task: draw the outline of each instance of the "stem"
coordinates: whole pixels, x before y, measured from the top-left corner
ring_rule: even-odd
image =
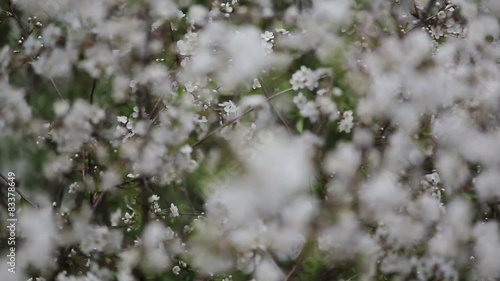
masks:
[[[192,145],[193,148],[199,145],[206,140],[224,128],[236,122],[241,118],[256,109],[258,107],[253,107],[246,111],[242,114],[234,119],[220,126],[209,133],[203,138],[198,141]],[[269,101],[279,96],[292,90],[292,88],[288,88],[269,97],[266,99]]]
[[[64,101],[64,99],[57,86],[52,78],[50,78],[50,80],[52,84],[56,90],[56,91],[61,99],[62,100]]]
[[[93,98],[96,87],[97,80],[95,79],[93,79],[92,86],[89,99],[90,104],[93,104]]]
[[[270,106],[271,106],[271,108],[275,113],[278,118],[282,123],[288,132],[291,134],[291,131],[287,123],[286,123],[278,109],[269,101]],[[269,100],[269,95],[267,90],[261,78],[258,79],[264,94],[268,100]]]
[[[18,195],[29,204],[33,207],[38,209],[39,208],[38,204],[33,203],[33,202],[26,197],[18,188],[18,184],[16,182],[16,186],[15,190]],[[11,183],[10,182],[4,175],[0,173],[0,178],[2,178],[6,183],[7,184]]]

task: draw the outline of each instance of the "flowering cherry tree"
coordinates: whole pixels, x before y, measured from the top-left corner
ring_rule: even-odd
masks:
[[[42,281],[222,280],[226,281],[337,280],[494,280],[500,279],[500,185],[500,0],[233,0],[229,1],[177,0],[0,0],[0,156],[1,280]]]

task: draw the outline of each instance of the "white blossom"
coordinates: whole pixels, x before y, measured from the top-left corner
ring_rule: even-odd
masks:
[[[339,123],[339,131],[342,132],[350,133],[350,132],[354,125],[353,120],[354,120],[353,116],[353,112],[351,110],[347,110],[349,111],[345,111],[342,115],[342,118],[340,122]]]
[[[170,207],[171,216],[174,217],[178,217],[179,215],[178,209],[176,205],[175,207],[175,204],[172,203]]]
[[[0,258],[0,269],[17,280],[95,281],[149,279],[166,275],[187,279],[237,280],[243,275],[253,280],[268,281],[289,279],[430,280],[499,280],[500,237],[498,231],[500,164],[500,30],[498,1],[430,0],[369,1],[369,6],[350,0],[251,1],[93,0],[15,0],[2,11],[0,62],[0,179],[6,185],[5,211],[0,215],[7,224],[0,231],[6,242],[5,255]]]
[[[176,275],[180,275],[179,274],[181,270],[181,268],[177,265],[172,268],[172,272]]]
[[[297,90],[307,88],[311,90],[319,86],[318,82],[323,72],[319,71],[313,71],[305,66],[301,66],[300,70],[296,71],[292,76],[293,77],[289,80],[291,85],[293,90]]]

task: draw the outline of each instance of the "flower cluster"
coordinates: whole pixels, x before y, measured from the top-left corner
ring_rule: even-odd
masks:
[[[12,274],[7,254],[0,257],[0,279],[25,281],[200,280],[250,281],[311,280],[494,280],[500,279],[500,206],[500,158],[500,1],[429,0],[371,1],[339,0],[292,1],[54,0],[0,1],[0,48],[0,188],[9,183],[5,174],[16,173],[16,275]],[[5,223],[11,205],[1,203],[0,219]],[[13,236],[2,226],[0,237]]]

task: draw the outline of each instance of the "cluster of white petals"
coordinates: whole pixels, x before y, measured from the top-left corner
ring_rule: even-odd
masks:
[[[195,280],[245,281],[316,280],[500,280],[500,232],[500,2],[496,0],[469,1],[465,0],[282,0],[230,1],[118,0],[0,0],[0,222],[0,280],[30,281]]]

